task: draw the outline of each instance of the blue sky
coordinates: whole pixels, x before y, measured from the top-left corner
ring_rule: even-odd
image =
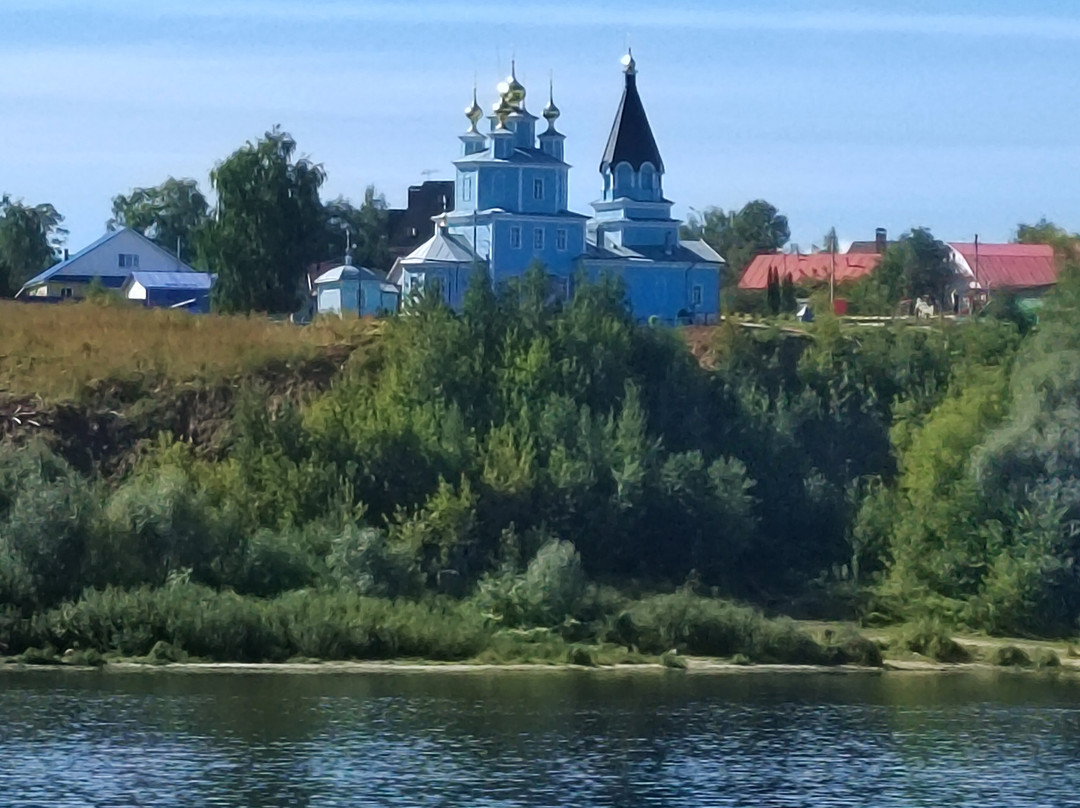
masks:
[[[763,197],[789,216],[794,241],[807,249],[835,224],[842,239],[871,238],[877,225],[896,233],[920,225],[949,240],[1008,240],[1018,222],[1046,217],[1080,231],[1080,4],[1072,0],[937,0],[933,2],[781,2],[777,0],[568,2],[564,0],[372,2],[356,0],[0,0],[0,190],[31,203],[52,201],[67,218],[71,247],[79,248],[102,233],[113,195],[172,176],[196,177],[205,188],[209,169],[243,142],[280,123],[329,174],[323,196],[361,199],[365,184],[374,183],[393,205],[404,204],[407,186],[428,176],[450,178],[475,75],[482,105],[489,106],[514,54],[531,110],[540,111],[552,73],[571,172],[571,207],[586,213],[600,186],[597,166],[621,90],[620,58],[629,40],[639,64],[639,86],[666,164],[665,190],[680,216],[709,205],[732,208]]]

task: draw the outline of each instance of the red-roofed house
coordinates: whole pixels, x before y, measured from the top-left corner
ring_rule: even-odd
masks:
[[[881,255],[875,253],[863,254],[812,253],[808,254],[766,254],[756,256],[744,272],[738,288],[749,290],[763,290],[767,288],[769,271],[775,268],[780,279],[790,275],[795,285],[805,285],[812,282],[828,282],[834,271],[836,284],[857,279],[872,272],[881,260]]]
[[[1052,247],[1038,244],[990,244],[948,243],[957,273],[955,288],[963,294],[968,290],[1007,290],[1031,295],[1043,293],[1057,282],[1058,266]],[[786,254],[759,255],[750,264],[739,283],[739,288],[747,290],[766,290],[769,270],[775,268],[780,278],[789,275],[797,286],[815,282],[827,282],[834,267],[832,254],[814,253],[809,255]],[[835,255],[835,281],[837,285],[860,278],[872,272],[881,260],[881,254],[870,252],[848,253]]]
[[[1042,293],[1057,283],[1058,266],[1052,246],[1039,244],[996,244],[950,243],[954,260],[960,272],[969,277],[970,287],[992,291],[1005,289],[1016,292]]]

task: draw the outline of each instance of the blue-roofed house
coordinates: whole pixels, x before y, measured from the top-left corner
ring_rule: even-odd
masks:
[[[134,230],[124,228],[108,233],[90,245],[36,276],[24,284],[16,297],[55,299],[82,299],[95,280],[107,289],[121,292],[135,272],[200,274],[169,252]]]
[[[526,91],[513,72],[499,87],[499,97],[485,133],[478,126],[484,115],[475,97],[465,114],[471,126],[460,137],[463,155],[456,161],[455,208],[435,217],[436,232],[430,240],[396,262],[389,278],[407,296],[424,287],[437,288],[447,304],[460,310],[470,278],[482,266],[495,286],[521,275],[532,265],[544,266],[554,297],[572,296],[574,283],[580,278],[592,283],[607,275],[622,280],[633,315],[641,322],[655,317],[666,322],[714,322],[718,316],[722,258],[703,241],[679,239],[679,221],[671,216],[672,202],[665,198],[662,185],[665,169],[637,88],[637,66],[629,53],[624,62],[623,92],[600,164],[602,191],[591,218],[568,208],[568,165],[564,158],[566,137],[555,127],[561,113],[550,98],[542,113],[548,127],[537,133],[537,118],[525,108]]]
[[[131,273],[129,278],[121,290],[122,296],[129,300],[142,302],[144,306],[187,310],[194,313],[208,313],[210,309],[210,294],[214,278],[208,273],[190,271],[172,272],[149,272],[140,270]]]

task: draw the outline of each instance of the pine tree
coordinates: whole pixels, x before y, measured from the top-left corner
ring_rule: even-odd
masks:
[[[768,312],[772,315],[778,315],[781,310],[781,292],[777,268],[770,268],[768,274],[766,295]]]
[[[794,314],[797,310],[796,290],[790,274],[785,274],[780,289],[780,310],[784,313],[789,313]]]

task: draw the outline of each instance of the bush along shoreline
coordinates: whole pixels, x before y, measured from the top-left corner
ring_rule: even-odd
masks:
[[[166,431],[138,441],[109,469],[70,462],[72,447],[13,433],[0,442],[0,645],[42,661],[65,654],[240,661],[304,658],[598,662],[662,659],[676,668],[685,654],[796,664],[878,663],[878,649],[854,636],[826,640],[773,615],[936,627],[932,636],[911,638],[906,653],[949,654],[948,635],[970,631],[1036,637],[1073,637],[1080,612],[1080,447],[1065,439],[1080,422],[1079,281],[1067,271],[1032,329],[995,317],[932,328],[851,329],[824,315],[802,335],[742,329],[730,322],[715,329],[708,368],[696,361],[677,330],[634,324],[617,283],[584,284],[568,303],[552,302],[545,273],[538,270],[496,293],[487,283],[472,283],[463,314],[453,313],[432,296],[418,297],[330,379],[289,395],[270,394],[257,371],[215,414],[214,451]],[[130,397],[152,403],[162,379]]]
[[[277,663],[299,660],[338,661],[379,661],[411,659],[441,662],[572,664],[592,666],[619,663],[664,662],[688,655],[730,657],[750,662],[801,665],[881,664],[855,635],[835,644],[821,644],[789,620],[769,620],[754,610],[682,591],[623,604],[617,614],[595,614],[588,624],[568,616],[559,626],[507,625],[486,612],[476,600],[459,601],[441,596],[412,601],[365,597],[349,591],[297,591],[271,598],[242,596],[188,583],[179,583],[156,589],[90,591],[82,598],[27,619],[7,614],[0,618],[13,661],[34,664],[94,665],[120,659],[159,664],[195,661],[214,662]]]

